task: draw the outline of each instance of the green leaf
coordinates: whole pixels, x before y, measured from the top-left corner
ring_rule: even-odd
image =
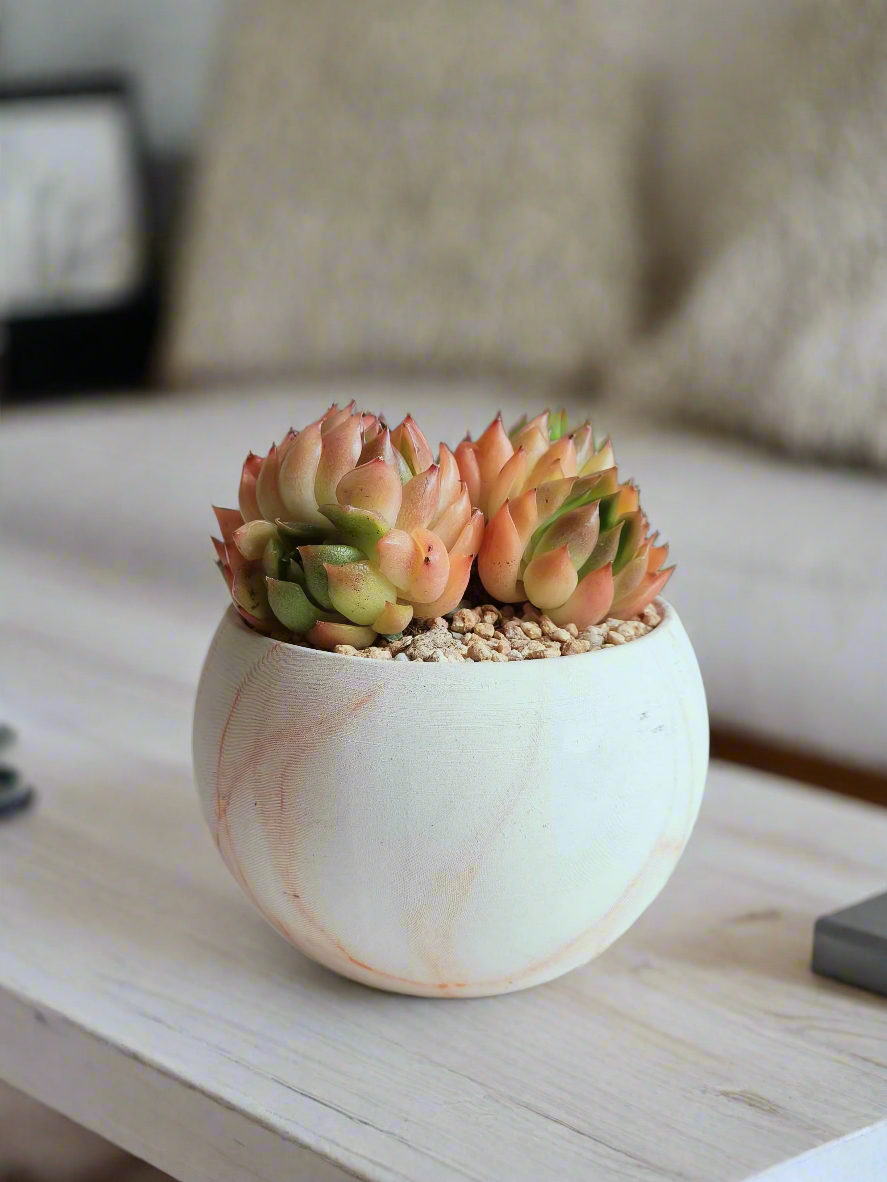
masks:
[[[293,582],[306,589],[306,580],[305,573],[299,561],[295,558],[290,558],[287,564],[285,578],[289,581]]]
[[[321,619],[330,619],[328,615],[318,610],[308,599],[303,589],[298,584],[278,580],[272,577],[266,577],[266,585],[269,604],[275,616],[283,626],[295,633],[305,634]]]
[[[282,544],[278,537],[272,537],[267,541],[262,557],[262,567],[266,576],[276,579],[280,579],[285,577],[287,562]]]
[[[644,537],[645,522],[641,511],[637,510],[625,516],[622,523],[623,526],[615,559],[613,561],[613,572],[615,578],[634,556]]]
[[[263,572],[258,563],[247,563],[240,567],[234,575],[231,592],[233,600],[251,615],[260,620],[269,620],[271,616]]]
[[[391,528],[387,521],[377,513],[352,506],[327,505],[320,507],[320,511],[332,524],[347,543],[359,548],[366,557],[375,557],[377,543]]]
[[[330,568],[328,572],[328,592],[335,610],[355,624],[366,626],[373,624],[385,607],[386,602],[396,602],[397,590],[388,579],[364,560]]]
[[[322,545],[308,545],[299,547],[307,590],[312,599],[323,608],[333,611],[333,605],[329,595],[328,581],[324,563],[339,566],[364,559],[364,553],[355,547],[344,544],[333,543]]]
[[[568,430],[568,417],[565,408],[552,414],[549,420],[549,431],[550,439],[552,443],[556,442],[566,434]]]
[[[300,522],[290,522],[277,519],[275,523],[280,533],[287,539],[291,539],[292,545],[299,544],[321,543],[329,538],[331,531],[327,526]]]
[[[602,567],[615,559],[623,526],[621,521],[617,526],[600,534],[596,546],[587,560],[578,571],[580,580],[587,574]]]

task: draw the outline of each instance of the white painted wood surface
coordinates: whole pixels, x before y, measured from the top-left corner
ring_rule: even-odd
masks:
[[[734,1182],[877,1121],[887,1112],[887,1002],[811,976],[808,967],[814,917],[884,887],[887,868],[887,814],[745,772],[715,768],[694,837],[666,890],[626,936],[590,965],[533,991],[477,1001],[429,1001],[379,993],[341,979],[301,957],[261,920],[228,876],[205,831],[192,786],[189,739],[194,686],[226,592],[213,578],[151,566],[151,531],[165,527],[146,502],[144,535],[105,538],[100,516],[68,524],[57,546],[28,543],[29,489],[17,485],[18,527],[2,544],[2,715],[22,732],[16,757],[42,793],[36,812],[0,826],[0,1077],[187,1182],[336,1182],[355,1177],[381,1182]],[[43,465],[67,463],[71,481],[101,479],[101,457],[54,445],[49,420],[33,465],[35,488]]]

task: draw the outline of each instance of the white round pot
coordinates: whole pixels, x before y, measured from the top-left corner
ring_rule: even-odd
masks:
[[[227,866],[264,917],[302,952],[343,975],[382,989],[436,997],[481,996],[522,989],[554,978],[596,957],[627,929],[664,887],[690,835],[700,806],[708,759],[708,723],[704,691],[693,649],[673,608],[659,600],[665,618],[652,633],[622,646],[565,658],[506,663],[410,663],[347,657],[273,641],[251,631],[229,607],[216,633],[202,672],[194,720],[194,768],[204,814]]]

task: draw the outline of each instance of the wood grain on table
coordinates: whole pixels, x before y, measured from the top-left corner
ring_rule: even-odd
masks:
[[[598,961],[538,990],[482,1001],[428,1001],[378,993],[342,980],[304,959],[259,918],[228,876],[200,819],[191,778],[189,730],[193,693],[203,653],[226,598],[220,579],[216,596],[175,591],[175,571],[156,580],[146,559],[126,565],[66,541],[65,561],[21,533],[3,540],[3,714],[22,735],[16,758],[41,793],[37,809],[0,827],[0,1076],[185,1182],[372,1179],[376,1182],[585,1182],[731,1182],[880,1119],[887,1110],[887,1009],[883,1000],[815,978],[807,968],[815,916],[885,887],[887,813],[740,770],[715,766],[699,826],[673,879],[639,923]]]

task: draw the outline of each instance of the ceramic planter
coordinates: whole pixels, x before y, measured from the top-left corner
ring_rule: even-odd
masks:
[[[194,727],[194,769],[204,814],[228,868],[264,917],[302,952],[343,975],[382,989],[440,998],[505,993],[550,980],[598,955],[629,927],[665,885],[690,835],[699,809],[707,769],[708,723],[703,686],[691,644],[674,610],[660,600],[665,619],[652,633],[623,646],[573,657],[498,664],[402,663],[341,656],[266,639],[247,628],[232,608],[226,612],[209,651],[198,690]]]

